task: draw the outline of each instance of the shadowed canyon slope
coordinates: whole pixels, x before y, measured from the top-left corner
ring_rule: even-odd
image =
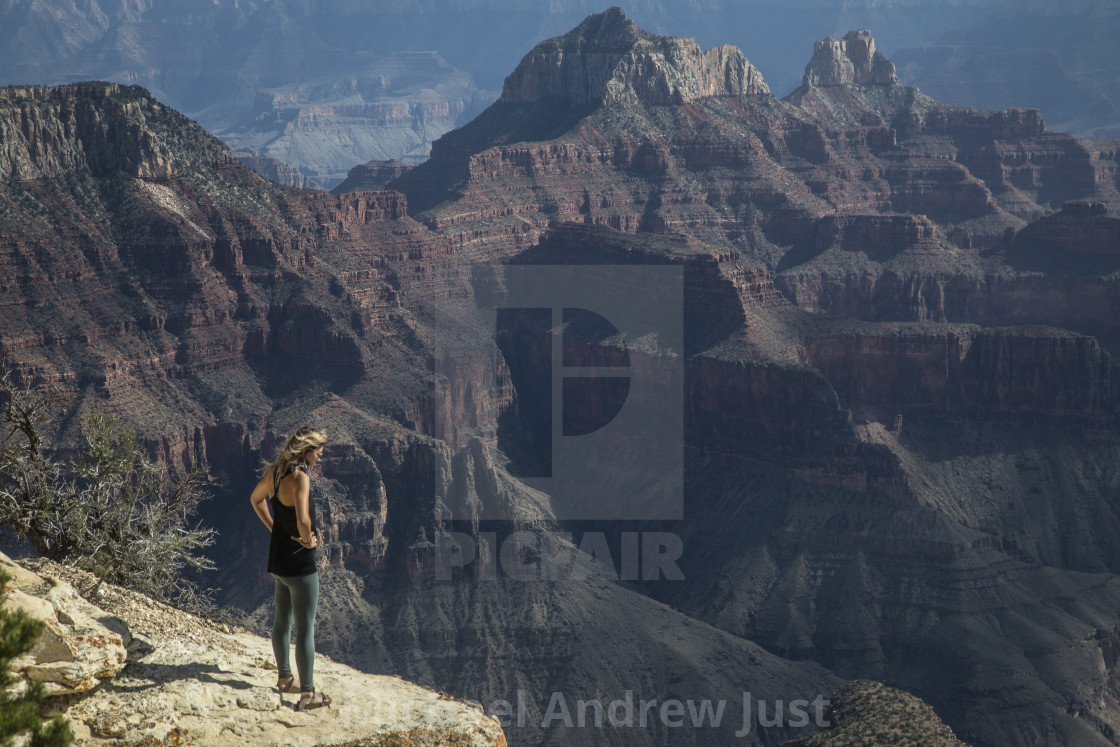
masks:
[[[429,162],[399,174],[386,191],[323,195],[282,188],[250,174],[215,140],[138,89],[101,84],[3,90],[0,111],[5,305],[0,357],[25,382],[74,395],[73,412],[106,402],[172,460],[201,445],[222,488],[206,517],[223,531],[224,596],[268,618],[265,538],[244,504],[255,466],[294,425],[315,421],[333,438],[314,486],[328,536],[320,637],[328,654],[371,672],[390,672],[484,702],[525,692],[538,717],[555,691],[574,698],[726,698],[732,705],[724,726],[671,732],[693,744],[724,744],[741,724],[741,693],[772,702],[828,694],[841,679],[875,678],[923,697],[962,739],[978,745],[1047,741],[1106,745],[1120,725],[1115,699],[1120,563],[1120,368],[1118,364],[1118,145],[1049,132],[1036,110],[981,111],[945,106],[898,82],[893,66],[864,31],[818,41],[800,89],[778,100],[742,52],[647,34],[614,8],[533,49],[508,79],[501,98],[470,124],[437,140]],[[525,477],[542,460],[539,371],[554,345],[552,322],[524,314],[503,338],[478,310],[500,293],[495,264],[679,267],[683,298],[683,351],[655,335],[622,342],[632,366],[681,361],[683,519],[571,522]],[[683,580],[620,580],[582,556],[561,580],[518,580],[510,567],[539,568],[545,544],[567,549],[597,535],[617,558],[634,532],[679,536]],[[618,337],[564,318],[565,365],[596,365],[619,353]],[[511,743],[599,744],[596,729],[530,726],[506,728]],[[663,744],[671,733],[662,723],[611,732],[623,744]],[[649,480],[633,443],[632,456],[609,465],[619,485]],[[475,555],[452,562],[445,555],[449,536],[470,536]],[[514,531],[538,538],[513,559],[501,554]],[[755,729],[761,743],[781,743],[798,729]],[[634,281],[615,295],[641,300]]]

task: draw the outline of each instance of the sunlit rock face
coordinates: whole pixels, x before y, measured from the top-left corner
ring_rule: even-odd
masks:
[[[630,100],[647,104],[681,104],[699,97],[756,95],[770,92],[761,75],[734,46],[726,45],[703,52],[693,40],[654,36],[638,28],[619,7],[591,17],[570,33],[538,44],[506,80],[500,102],[519,103],[551,100],[564,101],[576,107],[605,104],[618,100]]]
[[[813,86],[835,86],[847,84],[874,84],[887,85],[899,83],[894,66],[886,56],[875,48],[875,42],[868,30],[852,30],[843,39],[832,36],[816,41],[813,57],[806,67],[804,83]]]

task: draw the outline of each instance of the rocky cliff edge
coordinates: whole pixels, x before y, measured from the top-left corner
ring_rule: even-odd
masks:
[[[506,741],[500,726],[477,706],[396,678],[364,674],[319,655],[316,660],[316,685],[334,699],[331,707],[302,713],[293,709],[298,695],[280,695],[274,687],[276,672],[269,640],[249,632],[197,618],[127,590],[105,584],[98,589],[90,574],[41,561],[33,562],[34,572],[0,554],[0,566],[13,577],[3,607],[22,609],[47,625],[34,651],[14,663],[21,675],[44,681],[52,694],[48,707],[68,717],[81,745],[141,745],[379,745],[505,747]]]

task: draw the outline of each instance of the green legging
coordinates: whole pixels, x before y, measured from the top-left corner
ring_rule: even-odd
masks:
[[[275,596],[276,614],[272,634],[272,642],[279,676],[291,675],[291,668],[289,658],[290,634],[294,617],[296,632],[296,652],[295,656],[301,691],[314,691],[314,625],[319,593],[319,574],[315,572],[304,576],[275,576]]]

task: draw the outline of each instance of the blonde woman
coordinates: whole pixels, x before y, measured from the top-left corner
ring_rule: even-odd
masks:
[[[276,614],[272,634],[272,640],[278,673],[277,688],[282,692],[301,692],[295,710],[306,710],[330,705],[331,699],[314,688],[314,625],[319,593],[319,582],[315,554],[319,541],[314,502],[310,498],[310,479],[306,471],[320,460],[327,437],[325,432],[303,426],[289,437],[274,461],[264,467],[262,477],[250,496],[254,510],[271,533],[267,571],[275,577]],[[299,686],[292,673],[289,658],[290,633],[294,619],[296,631],[296,665],[299,676]]]

